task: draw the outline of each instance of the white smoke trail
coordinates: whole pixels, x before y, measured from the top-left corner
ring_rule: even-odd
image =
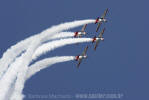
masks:
[[[31,44],[31,45],[26,52],[26,53],[21,56],[22,57],[17,58],[15,62],[11,64],[11,66],[8,70],[5,76],[3,77],[2,78],[0,84],[0,85],[2,88],[0,91],[1,96],[0,97],[1,100],[3,100],[10,87],[10,85],[13,81],[17,74],[18,71],[19,73],[19,68],[17,68],[21,66],[22,67],[28,66],[31,60],[32,55],[33,53],[40,44],[41,43],[44,41],[44,37],[46,37],[52,34],[48,34],[50,33],[54,33],[69,29],[69,28],[73,28],[78,26],[81,25],[85,24],[92,23],[95,21],[93,20],[83,20],[85,21],[80,21],[65,23],[58,26],[57,27],[55,26],[50,29],[45,31],[41,33],[37,39],[32,42],[35,42]],[[21,84],[25,83],[23,82],[25,81],[21,82]],[[15,72],[14,70],[15,68]],[[24,78],[23,76],[22,78]]]
[[[61,32],[57,34],[52,36],[53,37],[49,37],[51,38],[47,37],[44,38],[50,38],[48,39],[46,39],[44,40],[49,40],[47,41],[57,39],[67,38],[74,37],[74,32]]]
[[[25,83],[24,77],[26,77],[26,73],[28,69],[28,67],[26,66],[24,67],[22,67],[24,68],[19,71],[21,72],[18,72],[17,77],[17,78],[16,82],[14,86],[14,90],[10,96],[10,98],[9,96],[10,100],[22,100],[25,96],[22,94],[21,93],[24,87],[24,81]]]
[[[58,30],[65,30],[65,29],[68,29],[68,27],[70,27],[71,28],[71,25],[74,27],[74,24],[69,23],[69,24],[65,24],[66,25],[65,27],[61,25],[60,25],[60,27],[58,28],[58,27],[56,27],[58,29],[56,30],[58,32]],[[90,22],[89,23],[93,23],[94,21],[93,19],[92,21],[90,20]],[[43,39],[44,37],[41,37],[41,41],[43,41]],[[82,23],[79,23],[78,25]],[[61,28],[64,28],[64,29],[61,29]],[[77,25],[77,23],[75,23]],[[45,35],[45,37],[47,36]],[[66,26],[69,25],[69,26]],[[53,28],[54,31],[54,28]],[[22,83],[23,84],[24,82]],[[51,29],[52,30],[52,29]],[[52,31],[51,31],[52,32]],[[21,78],[20,78],[21,79]],[[22,81],[23,81],[23,80]],[[22,89],[23,89],[23,88]],[[21,91],[20,92],[21,92]]]
[[[4,100],[10,100],[10,96],[11,97],[13,92],[14,92],[15,85],[16,79],[13,83],[12,85],[11,83],[11,88],[9,88],[9,90],[7,94],[6,95]]]
[[[28,68],[26,66],[25,69],[22,69],[22,71],[21,72],[18,72],[18,75],[17,76],[21,76],[21,77],[17,77],[17,78],[19,81],[16,82],[16,84],[15,84],[15,89],[14,89],[14,92],[13,92],[10,100],[16,100],[16,97],[18,100],[22,100],[24,98],[24,95],[20,95],[20,92],[19,91],[20,91],[20,89],[23,89],[24,88],[24,84],[20,83],[21,82],[25,80],[22,78],[22,75],[23,77],[26,77],[26,74],[24,73],[24,71],[27,71]],[[50,38],[49,40],[52,40],[52,39],[67,38],[67,37],[73,37],[74,36],[74,33],[73,32],[61,32],[60,34],[55,35]],[[65,61],[68,60],[68,57],[66,56],[66,57],[63,57],[63,61]],[[57,62],[59,61],[60,62],[59,60],[61,60],[62,57],[59,57],[58,61]],[[51,59],[53,62],[54,58],[53,59]],[[69,60],[71,57],[69,57]],[[22,81],[19,80],[22,80]],[[51,61],[49,60],[49,61]],[[55,57],[56,58],[56,57]],[[57,57],[58,58],[58,57]],[[48,60],[48,59],[47,59]],[[40,64],[40,63],[39,64]],[[35,67],[34,67],[35,68]]]
[[[0,79],[2,76],[8,68],[9,65],[14,61],[17,56],[27,48],[30,43],[31,40],[34,40],[34,38],[32,37],[29,38],[20,42],[13,46],[12,46],[8,49],[7,50],[3,55],[3,56],[0,60]]]
[[[46,46],[48,46],[48,49],[46,49],[46,50],[50,51],[50,50],[53,50],[59,47],[65,46],[65,45],[74,44],[74,43],[91,42],[92,40],[91,38],[69,38],[69,39],[56,40],[56,41],[53,41],[49,43],[48,42],[46,46],[44,46],[45,44],[43,44],[43,47],[45,47],[46,48]],[[20,85],[20,80],[26,81],[25,80],[23,80],[22,76],[24,76],[25,77],[26,74],[24,74],[24,71],[27,71],[27,67],[26,70],[23,70],[23,72],[19,74],[22,74],[22,75],[18,75],[18,76],[21,76],[20,78],[18,84],[15,85],[17,87],[15,88],[15,92],[14,92],[11,100],[15,100],[16,96],[17,96],[18,100],[20,99],[23,98],[23,95],[19,95],[19,92],[18,92],[20,90],[21,87],[23,90],[24,84]],[[38,71],[39,69],[36,70],[35,69],[31,71]],[[31,73],[32,76],[32,73],[35,73],[35,72],[33,72]],[[18,88],[18,85],[21,86]],[[42,50],[45,50],[45,49],[42,49]],[[41,62],[39,62],[40,64]],[[40,50],[40,47],[39,47]],[[38,62],[37,63],[38,64]],[[38,49],[37,49],[38,50]],[[54,61],[53,62],[54,62]],[[56,62],[56,61],[55,62]],[[30,68],[31,68],[31,67]]]
[[[79,43],[86,42],[91,42],[92,40],[92,38],[66,38],[68,39],[63,39],[54,41],[47,43],[44,44],[37,48],[35,52],[32,57],[34,59],[35,59],[41,55],[46,53],[47,52],[57,48],[60,47],[71,44]]]
[[[15,79],[17,74],[19,70],[19,66],[20,68],[21,69],[26,67],[21,64],[25,64],[24,65],[28,64],[27,60],[23,60],[25,59],[29,59],[29,58],[28,54],[32,54],[32,52],[33,52],[31,48],[28,48],[27,53],[22,54],[22,56],[18,58],[17,58],[15,62],[11,64],[4,76],[1,78],[0,85],[1,89],[0,90],[0,100],[4,100],[5,96],[6,96],[11,85],[14,81],[14,79]]]
[[[13,46],[12,46],[5,52],[0,60],[0,79],[1,77],[7,69],[8,67],[14,60],[23,50],[28,49],[25,47],[29,47],[28,46],[32,40],[34,40],[39,36],[41,35],[42,34],[39,34],[28,38],[27,39],[20,42]],[[43,38],[44,37],[49,37],[47,38],[42,39],[42,42],[47,41],[50,37],[48,36],[50,32],[53,33],[54,33],[54,29],[55,31],[56,29],[58,33],[59,32],[63,30],[63,29],[66,30],[70,28],[72,28],[83,25],[84,24],[94,23],[95,20],[91,19],[92,20],[83,20],[71,22],[66,23],[62,24],[59,25],[59,27],[55,26],[51,27],[51,28],[44,31],[42,33]],[[53,31],[51,31],[52,29]]]
[[[54,64],[62,62],[70,61],[75,59],[75,56],[59,56],[61,57],[56,56],[58,57],[53,57],[44,59],[40,61],[39,61],[36,63],[30,66],[27,73],[26,79],[28,79],[35,74],[41,70],[46,68]]]
[[[30,41],[35,40],[33,39],[37,38],[37,35],[33,36],[30,37],[30,38],[23,40],[15,45],[14,46],[10,46],[12,47],[5,52],[3,56],[4,56],[0,61],[0,66],[1,64],[0,69],[0,79],[2,77],[3,73],[7,70],[10,63],[12,63],[13,59],[14,61],[16,57],[20,54],[22,53],[20,52],[22,52],[27,49],[27,48],[30,43]],[[74,35],[74,33],[72,32],[60,32],[60,33],[51,37],[46,37],[45,41],[46,39],[48,41],[49,40],[63,38],[73,37]],[[3,60],[6,59],[8,60],[7,63]]]
[[[29,67],[27,73],[25,77],[26,77],[26,81],[28,79],[35,74],[41,70],[42,70],[53,65],[54,64],[63,62],[70,61],[75,59],[75,56],[62,56],[58,57],[59,56],[55,57],[47,58],[37,62]],[[19,83],[14,86],[17,86],[14,91],[12,95],[10,100],[16,100],[16,96],[18,99],[19,100],[21,100],[24,96],[23,95],[19,95],[20,86],[18,88],[18,85],[20,85]]]

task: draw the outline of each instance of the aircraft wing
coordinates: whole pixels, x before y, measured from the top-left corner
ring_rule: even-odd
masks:
[[[88,49],[88,45],[84,50],[82,54],[82,56],[85,56]]]
[[[96,29],[96,31],[97,33],[99,29],[102,23],[103,22],[99,22]]]
[[[85,56],[88,49],[88,45],[83,52],[81,56]],[[78,69],[81,63],[83,58],[79,59],[78,60],[77,68],[78,66]]]
[[[82,61],[82,59],[79,59],[78,62],[77,67],[78,69]]]
[[[103,36],[105,29],[105,27],[101,32],[98,37],[101,38]]]
[[[104,19],[108,11],[108,7],[104,12],[104,14],[100,17]]]
[[[86,23],[82,28],[81,31],[82,32],[84,32],[87,25]]]
[[[94,49],[95,51],[100,42],[100,40],[98,40],[95,45]]]

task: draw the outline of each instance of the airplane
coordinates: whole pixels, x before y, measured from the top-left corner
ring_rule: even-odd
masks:
[[[82,28],[81,31],[78,31],[74,33],[74,37],[81,37],[82,35],[86,35],[85,29],[87,25],[86,23]]]
[[[95,24],[99,23],[98,24],[96,30],[97,33],[99,29],[101,24],[103,23],[101,22],[107,22],[107,18],[106,20],[105,17],[108,11],[108,7],[104,12],[104,13],[101,17],[97,17],[95,21]]]
[[[88,45],[84,50],[82,54],[75,57],[75,60],[78,61],[77,67],[78,69],[82,61],[82,59],[86,59],[87,57],[86,53],[88,49]]]
[[[92,43],[96,42],[95,47],[94,45],[94,49],[95,51],[97,47],[100,42],[100,41],[104,41],[103,35],[105,30],[105,28],[100,32],[98,37],[95,36],[92,41]]]

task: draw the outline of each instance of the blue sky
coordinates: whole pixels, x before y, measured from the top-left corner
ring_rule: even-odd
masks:
[[[91,92],[96,93],[123,93],[124,95],[122,99],[127,100],[132,100],[149,99],[148,92],[149,88],[148,86],[149,82],[148,78],[149,62],[148,64],[149,55],[148,50],[149,52],[148,40],[149,36],[148,25],[149,27],[148,18],[149,18],[148,9],[149,9],[147,0],[37,0],[8,0],[0,0],[0,56],[11,46],[15,44],[21,40],[38,33],[45,29],[63,22],[67,22],[75,20],[94,18],[100,16],[106,8],[109,8],[109,12],[107,16],[108,23],[102,25],[102,29],[105,25],[106,29],[104,36],[106,40],[101,43],[96,52],[93,51],[93,47],[91,43],[87,43],[83,44],[67,46],[58,49],[41,57],[42,58],[53,56],[74,55],[80,54],[86,45],[89,45],[88,59],[85,60],[81,65],[79,71],[76,67],[76,61],[57,64],[38,73],[26,82],[23,92],[25,95],[32,94],[47,94],[51,93],[62,94],[68,94],[73,95],[77,93],[87,93]],[[95,33],[95,29],[96,25],[91,24],[87,26],[88,37],[92,37],[99,33]],[[74,31],[80,29],[81,27],[71,30]],[[29,98],[25,98],[25,100],[29,100]]]

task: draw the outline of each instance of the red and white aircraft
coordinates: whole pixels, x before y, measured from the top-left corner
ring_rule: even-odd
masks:
[[[86,35],[85,29],[87,25],[86,23],[82,28],[81,31],[78,31],[74,33],[74,37],[81,37],[82,35]]]
[[[86,53],[88,49],[88,46],[87,46],[81,55],[76,56],[75,59],[77,62],[78,60],[77,68],[79,68],[80,63],[81,65],[82,59],[86,59],[87,57]]]
[[[92,41],[92,43],[96,42],[94,49],[95,51],[100,41],[104,41],[103,35],[105,30],[105,28],[100,32],[98,37],[95,36]]]
[[[95,24],[99,23],[98,24],[96,30],[97,33],[99,29],[101,24],[103,23],[101,22],[107,22],[107,18],[106,20],[105,17],[108,11],[108,7],[104,12],[104,13],[101,17],[97,17],[96,21],[95,19]]]

